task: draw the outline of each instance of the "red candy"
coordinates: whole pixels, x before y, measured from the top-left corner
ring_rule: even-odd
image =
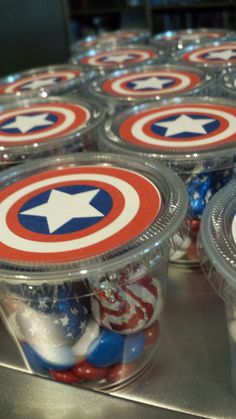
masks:
[[[144,335],[144,348],[147,349],[154,345],[158,339],[160,335],[160,325],[159,321],[156,321],[152,326],[143,331]]]
[[[131,363],[129,364],[119,364],[109,369],[109,371],[106,376],[106,380],[110,382],[116,382],[124,379],[130,376],[136,371],[137,367],[136,363]]]
[[[82,381],[72,370],[62,371],[50,370],[50,375],[57,381],[70,384],[76,383]]]
[[[80,378],[89,381],[98,381],[104,378],[106,375],[109,369],[108,367],[98,368],[100,367],[94,367],[90,365],[86,360],[78,364],[73,367],[73,372]]]

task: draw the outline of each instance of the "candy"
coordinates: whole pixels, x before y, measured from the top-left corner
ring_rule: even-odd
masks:
[[[91,297],[92,312],[97,322],[102,326],[108,329],[119,333],[126,334],[137,332],[156,320],[162,307],[162,300],[160,297],[160,281],[148,275],[146,275],[138,279],[126,283],[125,281],[115,284],[115,287],[110,287],[103,291],[96,290],[96,296]]]
[[[41,359],[38,355],[26,342],[22,343],[22,347],[25,354],[28,362],[33,371],[34,371],[40,374],[47,375],[48,373],[49,368],[48,367]]]
[[[95,367],[91,365],[90,365],[86,360],[74,366],[73,371],[79,378],[89,381],[98,381],[104,378],[109,370],[110,369],[105,367],[99,368],[101,367]]]
[[[70,369],[76,362],[75,356],[71,348],[66,346],[62,347],[55,347],[51,346],[41,343],[41,345],[37,347],[32,345],[31,348],[37,356],[40,361],[40,365],[46,369],[65,370]]]
[[[72,349],[76,356],[77,360],[77,361],[82,359],[85,358],[88,351],[89,346],[94,340],[98,338],[99,334],[99,326],[91,317],[86,328],[83,334],[72,347]]]
[[[143,332],[139,332],[134,334],[126,336],[125,341],[124,347],[124,351],[122,357],[122,362],[125,364],[130,363],[134,361],[141,356],[142,353],[144,349],[144,336]]]
[[[90,345],[88,349],[88,354],[87,359],[88,363],[95,367],[105,367],[113,365],[121,361],[124,349],[124,345],[125,339],[122,335],[103,329],[100,334],[98,338],[93,341]]]
[[[154,324],[147,329],[144,330],[144,348],[147,349],[151,347],[156,343],[159,338],[160,334],[160,325],[159,321],[156,321]]]
[[[110,368],[106,376],[106,379],[107,381],[112,383],[120,381],[125,379],[129,377],[137,370],[137,366],[135,362],[134,363],[124,364],[119,364],[115,366]]]
[[[57,381],[69,384],[77,383],[81,381],[82,381],[72,370],[64,371],[62,371],[50,370],[50,375]]]

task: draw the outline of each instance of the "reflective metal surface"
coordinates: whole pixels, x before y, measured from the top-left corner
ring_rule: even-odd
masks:
[[[233,393],[231,383],[229,346],[224,308],[224,304],[211,288],[198,268],[191,270],[172,265],[170,269],[169,294],[165,310],[165,329],[162,345],[160,352],[155,364],[147,371],[143,377],[129,385],[112,393],[111,395],[61,384],[20,371],[26,369],[10,337],[2,325],[0,332],[1,339],[0,350],[0,410],[2,418],[68,418],[101,418],[105,419],[113,417],[117,419],[124,417],[128,419],[137,418],[180,419],[202,417],[207,418],[232,419],[236,417],[236,398]]]

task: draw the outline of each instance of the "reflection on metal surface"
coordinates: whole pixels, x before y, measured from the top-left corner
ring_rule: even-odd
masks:
[[[78,408],[81,413],[81,417],[93,417],[96,410],[96,416],[106,419],[114,415],[114,409],[118,409],[116,413],[116,419],[122,416],[138,419],[142,417],[172,419],[184,418],[189,415],[208,418],[231,419],[235,417],[236,407],[236,400],[231,387],[230,363],[229,346],[223,301],[214,293],[198,268],[189,270],[177,266],[173,264],[170,268],[169,277],[168,298],[165,310],[165,319],[163,341],[155,363],[143,376],[129,385],[114,392],[110,395],[93,391],[60,384],[44,379],[38,378],[12,370],[24,370],[24,365],[11,340],[2,326],[0,330],[1,337],[0,356],[0,364],[13,369],[0,368],[0,384],[1,388],[0,405],[7,403],[7,397],[4,402],[6,389],[12,388],[14,396],[14,406],[26,406],[27,412],[32,412],[35,405],[35,413],[34,418],[51,417],[78,418]],[[62,408],[64,416],[58,412]],[[45,407],[41,406],[44,399]]]

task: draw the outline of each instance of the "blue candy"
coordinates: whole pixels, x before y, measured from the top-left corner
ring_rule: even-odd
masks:
[[[70,347],[55,347],[46,345],[42,345],[38,347],[28,345],[28,344],[24,343],[24,351],[26,346],[27,354],[25,355],[29,355],[31,360],[35,361],[39,366],[45,370],[54,369],[60,371],[69,369],[76,364],[76,359],[74,353]]]
[[[124,348],[125,339],[123,335],[103,329],[101,329],[101,332],[98,338],[93,341],[89,346],[87,359],[88,363],[95,367],[107,367],[118,363],[122,361],[122,359]]]
[[[27,343],[23,343],[22,346],[24,352],[28,362],[33,371],[40,374],[47,375],[48,375],[48,368],[46,368],[44,364],[36,353]]]
[[[125,337],[125,342],[123,355],[122,360],[123,363],[130,363],[134,361],[138,358],[139,358],[142,353],[144,350],[144,335],[142,331],[137,333],[129,335]]]

